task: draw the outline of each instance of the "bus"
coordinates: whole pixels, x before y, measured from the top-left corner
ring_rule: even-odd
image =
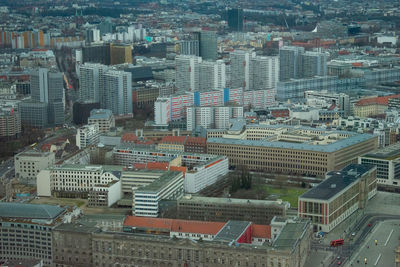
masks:
[[[330,246],[333,247],[340,246],[344,244],[344,239],[336,239],[338,240],[333,240],[330,242]]]

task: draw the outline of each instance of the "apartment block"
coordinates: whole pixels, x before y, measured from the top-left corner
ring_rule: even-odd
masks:
[[[88,119],[88,124],[90,125],[94,124],[98,124],[100,133],[104,133],[108,132],[111,128],[115,127],[115,119],[111,111],[112,110],[102,109],[94,109],[90,112],[90,116]]]

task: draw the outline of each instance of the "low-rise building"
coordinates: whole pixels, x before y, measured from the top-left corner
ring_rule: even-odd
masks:
[[[388,108],[389,103],[389,99],[398,98],[400,97],[400,95],[389,95],[391,96],[374,97],[362,99],[358,101],[358,102],[354,104],[354,111],[353,111],[355,116],[364,117],[376,116],[377,115],[384,114],[385,112]]]
[[[105,185],[100,185],[102,184],[95,185],[89,190],[88,197],[88,206],[93,207],[110,207],[114,204],[119,200],[120,200],[122,196],[121,187],[121,181],[119,180],[115,180]]]
[[[20,153],[14,156],[15,175],[21,183],[25,183],[32,184],[36,184],[36,178],[40,171],[54,165],[55,161],[55,153],[49,152],[40,152],[32,150]]]
[[[229,198],[220,198],[193,196],[189,195],[182,198],[177,201],[177,218],[186,219],[208,221],[216,221],[241,220],[248,220],[258,224],[269,224],[274,216],[278,216],[285,217],[287,209],[291,207],[288,202],[275,201],[239,199]]]
[[[89,125],[94,124],[98,124],[99,126],[99,131],[100,133],[104,133],[108,132],[111,128],[115,127],[115,119],[113,115],[111,110],[105,109],[94,109],[90,112],[90,116],[88,119],[88,123]]]
[[[329,232],[357,210],[365,208],[367,202],[377,193],[377,183],[376,179],[377,169],[375,165],[361,164],[351,164],[339,171],[334,171],[326,173],[326,179],[322,182],[299,197],[298,202],[298,217],[309,218],[314,226],[314,231],[318,231]]]
[[[182,172],[169,171],[164,174],[150,184],[146,186],[139,188],[133,192],[133,213],[137,216],[154,217],[158,217],[159,213],[159,200],[175,200],[179,198],[183,195],[184,191],[184,181]]]
[[[84,148],[90,145],[94,145],[98,143],[99,141],[99,137],[100,133],[98,124],[93,124],[89,125],[86,125],[82,127],[79,128],[76,135],[76,144],[79,148],[80,149]]]
[[[397,143],[390,146],[376,150],[372,152],[359,157],[358,162],[360,164],[369,164],[377,166],[377,181],[378,187],[395,188],[400,188],[400,143]]]

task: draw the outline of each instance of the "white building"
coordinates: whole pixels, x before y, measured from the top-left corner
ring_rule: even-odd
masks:
[[[96,63],[86,63],[79,66],[79,100],[81,101],[100,102],[100,96],[103,89],[104,84],[101,80],[103,75],[107,71],[108,67],[104,65]],[[80,55],[81,58],[82,51]]]
[[[243,117],[243,107],[237,106],[222,106],[218,107],[189,107],[186,109],[187,117],[187,130],[191,131],[195,129],[196,127],[201,126],[206,129],[228,129],[230,126],[229,121],[233,118],[239,118]]]
[[[199,78],[200,80],[199,71],[199,65],[202,61],[201,57],[190,55],[180,55],[175,58],[176,68],[176,86],[179,91],[199,91]]]
[[[93,207],[110,207],[122,198],[121,184],[121,180],[114,180],[108,184],[104,185],[97,184],[93,186],[91,190],[89,190],[88,197],[88,206]]]
[[[163,98],[159,97],[155,102],[154,107],[154,112],[155,124],[158,125],[163,125],[167,126],[170,120],[171,114],[170,116],[170,111],[171,107],[170,98]]]
[[[164,200],[175,200],[182,196],[184,192],[184,183],[183,174],[180,172],[169,171],[167,172],[152,183],[150,185],[140,188],[133,192],[133,214],[137,216],[152,217],[158,217],[159,213],[159,201]]]
[[[307,91],[303,94],[307,101],[307,105],[310,102],[315,102],[315,100],[322,100],[330,104],[330,105],[334,105],[338,107],[340,111],[341,110],[344,111],[344,116],[347,116],[346,117],[350,115],[350,100],[349,95],[342,93],[338,93],[338,94],[325,91]]]
[[[111,110],[103,109],[94,109],[90,112],[90,116],[88,119],[88,124],[90,125],[94,124],[98,124],[100,133],[104,133],[109,131],[111,128],[115,127],[115,119],[113,115]]]
[[[121,115],[132,114],[132,73],[128,72],[113,70],[108,70],[104,75],[104,90],[102,95],[100,98],[100,102],[103,108],[111,110],[114,115]]]
[[[49,152],[25,151],[27,152],[22,152],[18,154],[14,157],[15,175],[19,180],[20,182],[32,184],[36,184],[36,177],[40,171],[54,165],[55,161],[55,153]]]
[[[213,184],[222,176],[227,174],[229,170],[229,163],[227,157],[218,157],[220,158],[215,158],[199,166],[195,166],[192,171],[189,171],[185,173],[184,188],[186,193],[196,193],[200,191],[208,186]]]
[[[251,65],[250,72],[251,70],[250,76],[251,82],[250,87],[252,90],[256,90],[272,88],[276,88],[279,81],[279,57],[275,56],[253,56],[250,63]]]
[[[98,124],[92,124],[90,125],[86,125],[80,128],[78,128],[76,136],[76,144],[79,148],[80,149],[84,148],[90,145],[97,144],[99,141],[99,137],[100,133]]]
[[[199,64],[199,91],[221,90],[226,88],[226,68],[224,60],[218,60],[214,62],[210,61],[204,61]]]
[[[234,88],[243,87],[244,91],[250,90],[250,62],[251,58],[255,56],[254,52],[245,51],[241,50],[236,50],[230,53],[231,66],[230,64],[231,80],[228,87]]]
[[[65,164],[63,165],[50,167],[40,172],[37,177],[37,196],[50,196],[54,194],[61,197],[73,194],[79,197],[85,195],[97,185],[107,185],[114,181],[119,181],[122,168],[121,166],[110,166],[106,165],[102,166],[92,166],[72,164]]]

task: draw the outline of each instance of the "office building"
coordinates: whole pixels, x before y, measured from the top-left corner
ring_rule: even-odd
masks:
[[[0,230],[2,234],[0,238],[0,260],[18,260],[20,261],[33,259],[42,260],[45,266],[51,266],[53,262],[52,245],[52,231],[57,225],[61,224],[63,220],[67,215],[67,210],[59,206],[28,204],[16,203],[13,202],[9,203],[0,203]]]
[[[131,64],[132,62],[132,47],[129,45],[115,44],[111,44],[110,47],[110,64],[113,65],[128,63]]]
[[[64,124],[64,88],[63,84],[64,82],[62,73],[44,68],[40,68],[31,72],[30,76],[32,101],[33,105],[26,104],[22,104],[21,115],[22,121],[31,125],[43,125],[47,124],[52,126]],[[35,116],[27,114],[25,113],[30,111],[37,112],[37,110],[44,107],[37,103],[45,103],[47,106],[47,121],[38,122]],[[40,128],[45,126],[36,126]]]
[[[51,166],[41,171],[37,176],[37,196],[52,196],[58,197],[87,198],[89,193],[95,186],[105,186],[120,180],[122,168],[118,166],[103,165],[103,166],[92,165],[66,164],[63,165]]]
[[[327,172],[325,180],[299,197],[298,204],[298,216],[310,219],[314,227],[314,231],[330,232],[332,230],[354,212],[365,207],[367,203],[377,192],[377,184],[376,180],[377,170],[376,166],[367,164],[351,164],[339,171]]]
[[[90,112],[94,109],[100,109],[100,103],[84,102],[75,102],[73,105],[73,122],[78,125],[86,124],[88,123],[88,119],[90,116]]]
[[[36,184],[36,178],[39,172],[55,164],[55,153],[49,152],[38,152],[33,150],[31,151],[22,152],[14,156],[15,177],[16,176],[20,182],[25,183],[32,184]]]
[[[97,184],[95,185],[89,190],[88,195],[88,206],[91,207],[110,207],[114,204],[119,200],[120,200],[122,196],[121,185],[121,181],[119,180],[114,180],[106,184]]]
[[[21,117],[20,112],[16,109],[12,108],[0,107],[0,140],[6,140],[15,139],[19,137],[21,133]]]
[[[243,31],[243,10],[239,8],[232,8],[227,11],[227,14],[228,26],[231,31]]]
[[[21,115],[21,122],[23,125],[40,128],[44,128],[48,126],[48,104],[43,102],[34,102],[30,100],[26,100],[28,101],[22,101],[19,105],[18,110],[20,111]]]
[[[290,204],[286,202],[275,201],[257,200],[238,199],[230,198],[220,198],[193,196],[189,195],[182,198],[177,201],[177,218],[184,219],[207,221],[213,221],[224,222],[230,220],[246,220],[258,224],[270,224],[271,220],[276,216],[281,217],[286,217],[286,211],[290,208]]]
[[[92,43],[100,42],[100,30],[93,28],[91,29],[87,29],[85,32],[85,38],[86,44],[90,45]]]
[[[207,154],[197,154],[170,150],[168,151],[163,151],[156,149],[148,149],[136,147],[133,145],[122,144],[113,148],[113,159],[115,164],[126,166],[131,166],[135,163],[158,162],[171,162],[169,169],[172,170],[178,170],[185,173],[184,187],[186,193],[197,193],[209,185],[213,184],[224,175],[228,174],[228,161],[227,157]],[[179,163],[173,161],[178,159]]]
[[[133,195],[133,209],[132,213],[137,216],[152,217],[158,217],[160,212],[159,205],[159,201],[164,200],[175,200],[179,198],[183,195],[184,191],[184,180],[182,172],[170,171],[161,176],[156,180],[150,184],[146,186],[134,190]]]
[[[79,128],[78,128],[76,136],[76,145],[81,149],[91,145],[97,145],[99,141],[99,137],[100,133],[98,124],[89,124],[91,125],[86,125]]]
[[[110,44],[102,44],[100,45],[96,45],[86,46],[82,48],[82,63],[98,63],[106,65],[110,65]]]
[[[302,67],[303,63],[302,60],[302,55],[304,52],[304,47],[286,46],[279,49],[280,72],[279,77],[280,81],[286,81],[292,79],[296,79],[303,78]]]
[[[176,87],[178,91],[199,91],[199,65],[202,61],[202,58],[195,56],[184,55],[180,55],[175,58],[176,66]]]
[[[378,187],[389,188],[395,188],[400,187],[400,144],[397,143],[392,145],[382,148],[366,154],[359,157],[358,162],[360,164],[368,164],[373,165],[377,167],[377,181]]]
[[[132,76],[130,72],[119,71],[115,70],[109,70],[103,75],[104,81],[104,89],[100,97],[100,101],[102,108],[111,110],[114,115],[124,115],[132,113]]]
[[[180,54],[183,55],[191,55],[198,56],[200,55],[199,44],[199,40],[184,40],[180,42]]]
[[[98,103],[100,100],[100,96],[103,89],[104,84],[101,82],[101,78],[104,74],[107,71],[108,67],[104,65],[96,63],[86,63],[79,66],[79,101],[81,102],[94,103]]]
[[[217,52],[217,33],[214,31],[202,31],[198,33],[194,33],[198,35],[199,47],[199,56],[204,60],[209,60],[214,61],[216,60],[218,55]]]
[[[228,156],[230,166],[238,167],[243,166],[250,170],[277,173],[293,173],[323,177],[327,171],[338,170],[351,163],[356,163],[358,157],[378,147],[378,137],[370,134],[358,134],[353,132],[339,131],[333,131],[319,128],[296,127],[284,125],[245,125],[242,123],[233,123],[232,127],[223,136],[223,138],[211,138],[207,139],[207,152],[213,154]]]
[[[109,131],[110,129],[115,127],[115,119],[111,111],[112,110],[102,109],[94,109],[90,112],[90,116],[88,119],[88,123],[89,125],[94,124],[98,124],[99,126],[99,132],[101,133],[105,133]]]

